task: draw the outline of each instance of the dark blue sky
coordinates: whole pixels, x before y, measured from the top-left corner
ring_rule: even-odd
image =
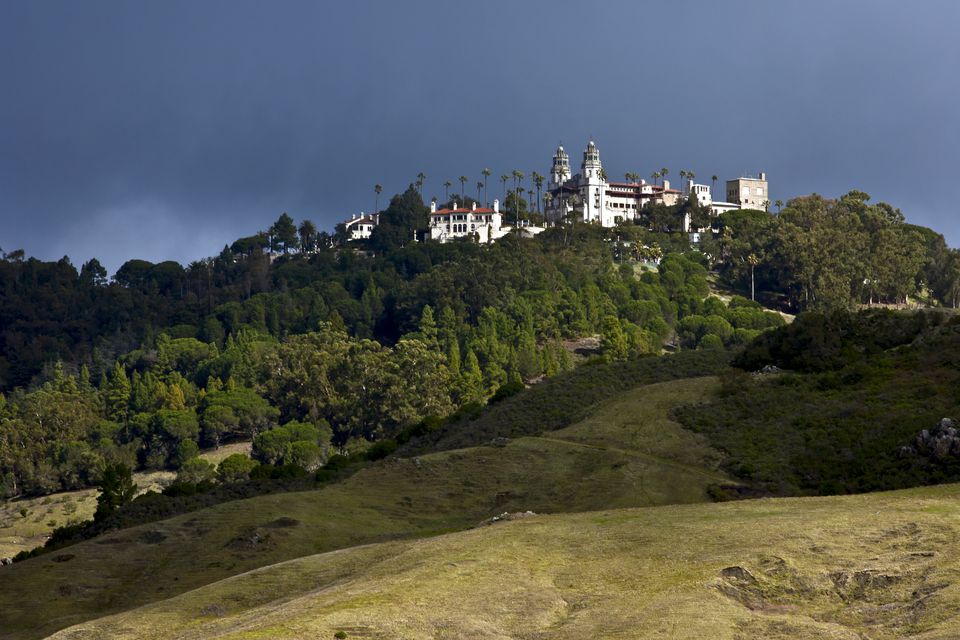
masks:
[[[562,139],[577,167],[588,137],[594,136],[609,176],[668,167],[674,180],[682,168],[695,171],[699,182],[767,170],[773,200],[813,192],[835,196],[857,187],[902,209],[910,221],[943,231],[951,245],[960,244],[953,171],[960,167],[960,38],[960,3],[934,0],[912,3],[873,1],[532,2],[170,2],[13,2],[0,0],[0,247],[48,259],[69,255],[76,266],[96,255],[112,272],[128,258],[191,260],[218,253],[225,243],[267,227],[283,211],[327,229],[350,214],[374,208],[373,184],[383,183],[385,196],[403,190],[421,170],[428,176],[424,195],[443,195],[442,182],[467,174],[474,186],[485,166],[497,176],[512,170],[548,172],[552,151]]]

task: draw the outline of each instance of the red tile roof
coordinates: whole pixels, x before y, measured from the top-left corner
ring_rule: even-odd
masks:
[[[376,225],[377,223],[373,218],[367,217],[362,217],[360,218],[354,218],[344,221],[344,226],[349,226],[362,223],[372,224]]]
[[[441,209],[431,213],[434,215],[444,215],[465,213],[482,214],[498,213],[491,208],[479,208],[475,209],[463,208],[458,208],[456,209]]]

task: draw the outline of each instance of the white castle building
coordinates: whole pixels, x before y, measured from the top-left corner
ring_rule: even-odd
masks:
[[[504,236],[511,231],[511,227],[503,225],[502,215],[499,209],[499,200],[495,199],[492,208],[478,208],[475,201],[470,208],[462,207],[457,207],[455,201],[452,208],[437,209],[436,201],[431,202],[430,223],[430,239],[441,242],[447,242],[461,238],[473,238],[481,244],[491,243]]]
[[[670,182],[664,179],[661,185],[651,184],[642,179],[637,182],[608,182],[596,144],[590,140],[584,152],[580,173],[572,175],[568,155],[561,144],[554,154],[547,192],[545,211],[546,219],[552,223],[562,222],[574,214],[585,222],[592,222],[605,227],[612,227],[623,222],[636,219],[640,211],[650,203],[674,205],[693,191],[702,206],[710,207],[713,215],[719,215],[725,211],[742,208],[766,208],[759,204],[769,202],[765,173],[761,173],[759,178],[740,178],[726,182],[729,202],[713,200],[710,185],[698,184],[689,179],[682,190],[670,189]],[[684,231],[689,231],[689,221],[684,220]]]

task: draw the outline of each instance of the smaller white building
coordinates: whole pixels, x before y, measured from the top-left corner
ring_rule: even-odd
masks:
[[[482,244],[492,243],[510,232],[511,227],[503,225],[502,215],[499,210],[499,200],[494,200],[492,208],[478,208],[474,202],[470,208],[455,206],[451,208],[438,210],[436,201],[431,202],[430,225],[430,239],[443,243],[462,238],[472,238]]]
[[[719,216],[728,211],[737,210],[741,209],[740,205],[731,202],[715,201],[711,205],[711,213],[715,216]]]
[[[687,196],[692,192],[696,195],[698,202],[701,207],[712,207],[713,203],[711,185],[694,183],[692,179],[688,179],[684,191],[684,195]]]
[[[354,215],[350,219],[343,222],[344,228],[347,235],[347,239],[350,241],[369,239],[374,228],[378,225],[379,219],[379,214],[374,214],[366,217],[362,212],[358,215]]]

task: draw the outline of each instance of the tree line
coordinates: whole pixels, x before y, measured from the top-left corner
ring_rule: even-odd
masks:
[[[725,302],[709,295],[709,270],[746,295],[753,291],[791,309],[848,306],[872,300],[895,301],[922,291],[942,302],[950,300],[954,254],[934,232],[906,224],[899,212],[856,191],[834,202],[815,196],[791,200],[779,215],[758,211],[734,211],[715,219],[694,198],[649,210],[645,219],[610,230],[580,223],[551,228],[533,240],[507,236],[495,244],[413,242],[428,211],[414,188],[392,198],[365,253],[340,246],[332,235],[315,242],[283,215],[258,242],[242,238],[215,257],[187,265],[129,260],[110,281],[95,259],[76,270],[66,258],[49,264],[14,253],[0,260],[3,332],[0,348],[0,472],[3,495],[37,494],[91,485],[108,466],[179,470],[188,479],[213,479],[215,471],[198,462],[198,450],[237,440],[253,440],[255,463],[313,469],[337,451],[357,451],[394,438],[421,421],[472,407],[573,366],[570,340],[599,335],[602,358],[611,361],[659,353],[664,349],[717,349],[745,344],[783,320],[743,294]],[[687,236],[677,231],[685,215],[697,226],[716,228],[692,251]],[[250,472],[248,463],[236,461],[230,477]]]
[[[729,306],[709,296],[704,256],[697,254],[670,254],[654,269],[637,276],[634,263],[613,263],[604,230],[584,225],[573,230],[553,229],[533,241],[509,237],[492,246],[412,244],[372,257],[348,251],[286,256],[266,263],[269,288],[191,315],[192,307],[176,295],[156,293],[153,305],[167,318],[166,302],[177,311],[164,328],[145,323],[142,338],[107,362],[105,357],[53,362],[40,371],[34,383],[7,391],[0,409],[0,473],[3,495],[40,494],[94,484],[106,467],[178,470],[191,480],[214,480],[214,470],[198,461],[198,451],[238,440],[252,440],[255,462],[314,469],[336,451],[361,451],[428,418],[446,416],[466,407],[476,407],[534,380],[569,370],[574,364],[568,341],[585,336],[600,336],[601,357],[612,361],[661,352],[664,343],[682,327],[678,348],[715,348],[742,342],[761,329],[781,323],[780,318],[742,300]],[[154,279],[100,286],[146,297],[157,290]],[[218,268],[249,271],[261,256],[232,256]]]

